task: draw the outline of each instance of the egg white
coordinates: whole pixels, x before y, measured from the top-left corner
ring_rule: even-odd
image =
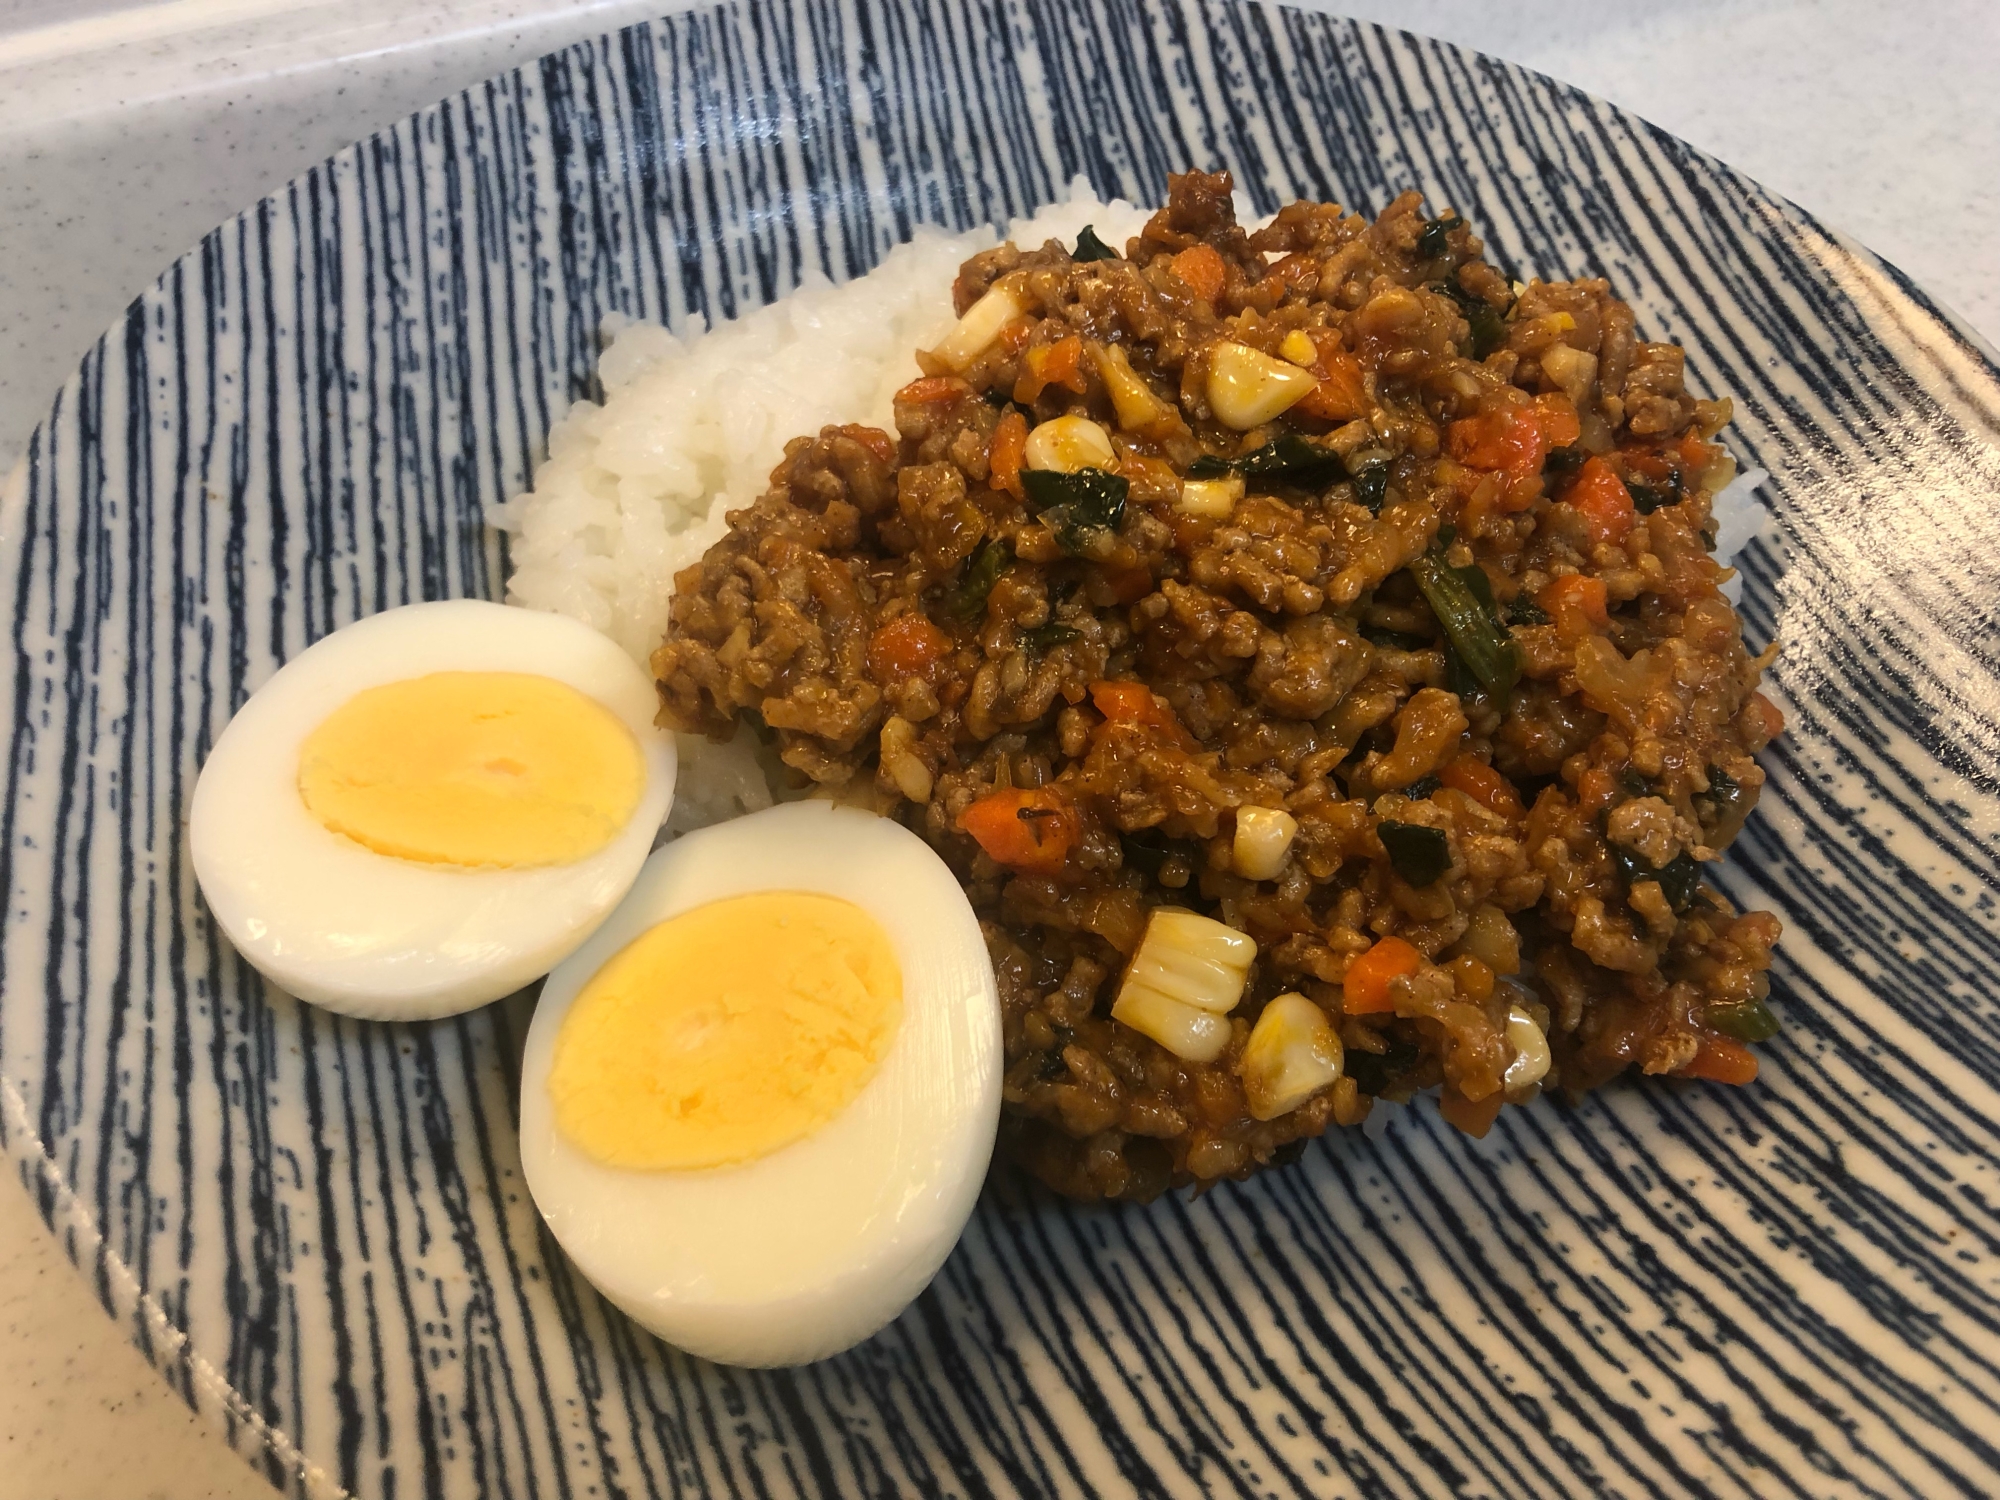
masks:
[[[525,1180],[551,1231],[584,1275],[612,1302],[663,1339],[702,1357],[748,1367],[798,1364],[839,1352],[883,1328],[925,1288],[954,1245],[977,1199],[995,1141],[1001,1090],[1001,1030],[995,978],[976,919],[955,877],[924,841],[890,820],[816,801],[781,806],[689,835],[655,853],[617,912],[545,982],[523,1057],[520,1138]],[[877,1072],[848,1107],[816,1132],[748,1164],[694,1171],[639,1171],[604,1166],[573,1147],[557,1130],[547,1083],[558,1032],[579,992],[605,963],[653,925],[726,896],[784,890],[820,893],[854,902],[882,924],[903,972],[903,1020]]]
[[[404,606],[355,622],[312,645],[256,690],[225,728],[200,772],[190,809],[189,842],[195,873],[214,918],[237,950],[275,985],[302,999],[364,1019],[415,1020],[459,1013],[511,993],[541,976],[588,937],[631,885],[671,804],[677,762],[672,736],[655,725],[657,691],[645,672],[607,638],[565,617],[479,601],[459,600]],[[521,869],[474,869],[421,863],[383,855],[325,827],[307,809],[297,789],[301,744],[331,713],[365,688],[444,671],[527,673],[559,680],[607,708],[634,734],[645,766],[641,797],[625,829],[598,853],[567,864]]]

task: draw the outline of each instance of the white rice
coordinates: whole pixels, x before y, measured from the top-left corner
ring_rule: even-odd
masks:
[[[989,228],[958,236],[922,227],[865,277],[837,286],[815,272],[783,300],[708,330],[697,317],[681,336],[653,323],[608,318],[599,371],[605,402],[577,402],[556,422],[531,489],[494,509],[493,522],[511,535],[508,602],[571,616],[608,635],[643,665],[664,635],[674,577],[723,535],[727,510],[748,505],[761,493],[788,440],[830,424],[861,422],[893,430],[892,393],[918,373],[913,351],[935,344],[954,321],[949,289],[963,260],[998,241]],[[673,827],[676,832],[770,804],[768,782],[751,737],[741,733],[727,748],[684,737]],[[1071,244],[1086,224],[1116,247],[1138,233],[1151,211],[1097,199],[1080,176],[1065,201],[1009,225],[1005,237],[1030,248],[1055,238]],[[1753,470],[1717,496],[1718,558],[1725,562],[1765,518],[1747,491],[1764,476]],[[1239,220],[1251,222],[1250,205],[1238,197]]]

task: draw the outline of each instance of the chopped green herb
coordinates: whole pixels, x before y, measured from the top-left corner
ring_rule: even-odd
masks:
[[[1418,254],[1428,259],[1434,259],[1445,254],[1448,248],[1448,234],[1463,224],[1463,218],[1454,214],[1429,221],[1425,224],[1416,241],[1416,247]]]
[[[1377,825],[1377,833],[1389,855],[1394,872],[1409,885],[1420,888],[1433,884],[1449,869],[1451,864],[1447,836],[1443,830],[1385,819]]]
[[[1441,547],[1423,555],[1408,566],[1457,655],[1476,680],[1494,694],[1504,694],[1519,680],[1521,669],[1519,650],[1511,635],[1460,572],[1446,563]]]
[[[1551,617],[1523,592],[1510,603],[1505,614],[1506,622],[1513,625],[1528,626],[1545,625],[1551,623]]]
[[[1390,474],[1390,465],[1386,461],[1365,465],[1353,478],[1356,502],[1369,510],[1372,514],[1379,514],[1385,501]]]
[[[1677,504],[1684,498],[1684,484],[1678,471],[1671,471],[1668,483],[1662,488],[1628,481],[1627,486],[1636,510],[1642,514],[1650,514],[1661,507]]]
[[[1452,278],[1431,285],[1430,289],[1448,297],[1455,303],[1467,321],[1470,332],[1472,357],[1482,360],[1502,346],[1507,340],[1507,327],[1503,313],[1482,299],[1465,290]]]
[[[1044,1054],[1037,1070],[1038,1078],[1046,1083],[1067,1073],[1067,1065],[1063,1058],[1063,1052],[1074,1038],[1074,1031],[1069,1027],[1057,1024],[1051,1027],[1055,1039],[1053,1047]]]
[[[1051,621],[1042,625],[1021,631],[1017,638],[1021,646],[1032,654],[1040,656],[1057,647],[1077,639],[1079,633],[1073,627]]]
[[[1400,1038],[1390,1040],[1387,1051],[1379,1054],[1352,1047],[1347,1049],[1344,1060],[1344,1071],[1354,1078],[1360,1093],[1375,1096],[1392,1086],[1416,1065],[1420,1057],[1419,1049],[1414,1043]]]
[[[1782,1025],[1767,1003],[1759,998],[1730,1004],[1713,1004],[1704,1008],[1701,1019],[1708,1028],[1746,1043],[1763,1042],[1778,1034]]]
[[[1074,556],[1087,551],[1093,533],[1117,531],[1123,516],[1129,485],[1125,478],[1100,469],[1088,468],[1069,473],[1044,470],[1023,470],[1021,477],[1028,501],[1040,510],[1042,520],[1049,526],[1062,550]]]
[[[1120,258],[1118,252],[1104,243],[1095,233],[1093,226],[1086,224],[1080,232],[1072,259],[1078,262],[1090,262]]]
[[[1442,788],[1442,782],[1434,775],[1425,775],[1403,789],[1403,795],[1412,800],[1423,800],[1427,799]]]
[[[1318,488],[1344,477],[1345,467],[1338,453],[1293,433],[1287,433],[1250,453],[1231,459],[1206,454],[1197,458],[1189,468],[1189,477],[1197,479],[1219,478],[1234,473],[1249,479],[1281,480],[1305,488]]]
[[[1684,851],[1658,871],[1657,878],[1671,908],[1677,913],[1684,912],[1691,903],[1699,887],[1700,877],[1699,863]]]
[[[1449,691],[1462,699],[1470,698],[1482,691],[1483,685],[1466,664],[1447,639],[1441,645],[1445,663],[1446,685]]]
[[[984,614],[988,597],[1002,575],[1013,562],[1012,550],[1006,542],[989,537],[981,542],[967,561],[959,582],[947,597],[946,608],[954,617],[967,621],[976,620]]]
[[[1657,881],[1670,908],[1676,913],[1684,912],[1692,902],[1699,887],[1700,872],[1698,863],[1685,852],[1677,855],[1664,867],[1655,867],[1631,851],[1607,842],[1612,862],[1628,892],[1633,885],[1646,881]]]
[[[984,399],[989,405],[1002,410],[1012,409],[1021,413],[1032,427],[1038,419],[1032,407],[1024,403],[1014,400],[1009,389],[995,387],[984,392]]]
[[[1589,453],[1578,444],[1551,450],[1544,462],[1544,476],[1551,491],[1571,480],[1589,459]]]
[[[1192,869],[1198,866],[1192,845],[1183,840],[1167,837],[1153,827],[1126,833],[1121,836],[1125,862],[1149,876],[1156,878],[1165,862],[1171,857],[1180,857]]]

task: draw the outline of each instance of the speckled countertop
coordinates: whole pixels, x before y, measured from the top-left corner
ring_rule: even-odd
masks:
[[[648,0],[0,0],[0,370],[0,473],[11,466],[54,389],[128,300],[205,231],[300,170],[383,123],[541,52],[673,7]],[[2000,7],[1989,0],[1677,0],[1412,0],[1327,7],[1442,37],[1534,66],[1620,103],[1749,173],[1896,262],[1986,337],[2000,345],[2000,106],[1990,75],[2000,59]],[[187,1500],[267,1494],[261,1482],[180,1406],[102,1312],[23,1192],[0,1185],[0,1500]]]

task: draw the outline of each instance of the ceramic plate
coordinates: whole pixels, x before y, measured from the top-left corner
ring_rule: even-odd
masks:
[[[61,392],[0,508],[0,612],[13,650],[0,684],[13,735],[0,814],[0,1101],[6,1149],[73,1257],[175,1386],[278,1484],[368,1497],[741,1495],[1972,1496],[2000,1490],[2000,717],[1993,608],[2000,591],[2000,386],[1991,357],[1896,272],[1681,142],[1554,82],[1441,45],[1291,10],[1187,0],[783,0],[688,14],[565,51],[467,92],[347,150],[216,231],[140,298]],[[1772,786],[1721,876],[1731,896],[1785,918],[1773,999],[1787,1026],[1752,1088],[1646,1081],[1513,1113],[1477,1144],[1418,1107],[1248,1184],[1128,1209],[1078,1209],[996,1183],[934,1287],[885,1333],[843,1358],[791,1373],[741,1373],[680,1358],[612,1312],[565,1265],[522,1188],[514,1132],[515,1061],[532,995],[430,1026],[358,1025],[273,994],[215,937],[189,873],[183,820],[195,770],[232,710],[284,660],[341,623],[410,599],[501,593],[505,557],[482,511],[521,485],[555,414],[588,391],[602,317],[722,318],[785,293],[811,268],[853,276],[920,224],[1005,220],[1086,175],[1100,193],[1157,202],[1170,169],[1226,165],[1262,211],[1300,194],[1375,211],[1406,186],[1467,213],[1516,275],[1607,275],[1652,335],[1684,344],[1698,389],[1736,398],[1738,457],[1770,472],[1767,531],[1742,554],[1748,635],[1785,642],[1773,680],[1794,729],[1766,758]]]

